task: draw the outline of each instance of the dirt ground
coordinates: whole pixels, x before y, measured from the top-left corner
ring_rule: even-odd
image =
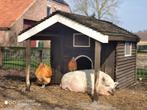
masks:
[[[11,70],[0,70],[0,110],[147,110],[147,81],[143,81],[139,82],[133,87],[126,89],[117,90],[115,95],[113,96],[109,96],[105,97],[103,96],[99,97],[99,101],[97,102],[92,102],[89,96],[85,93],[85,94],[81,93],[77,93],[63,90],[57,85],[50,85],[45,88],[44,89],[37,85],[35,81],[36,80],[32,80],[31,88],[30,92],[24,92],[25,84],[24,72]]]

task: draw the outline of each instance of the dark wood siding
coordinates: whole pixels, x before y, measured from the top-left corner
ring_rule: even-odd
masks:
[[[68,68],[68,62],[74,57],[76,58],[77,56],[84,55],[91,59],[94,64],[94,51],[95,41],[92,39],[90,39],[90,46],[88,47],[74,47],[73,44],[73,34],[76,33],[80,33],[76,31],[65,26],[61,24],[57,24],[49,28],[48,30],[54,30],[52,31],[53,33],[55,29],[58,32],[54,35],[59,35],[57,36],[50,36],[51,44],[51,65],[54,71],[53,78],[53,83],[60,83],[60,82],[62,75],[69,71]],[[85,40],[82,39],[82,45],[86,43],[83,43]],[[86,36],[84,37],[88,38],[90,37]]]
[[[115,53],[116,49],[116,42],[110,42],[107,44],[102,44],[101,55],[101,70],[108,74],[115,80],[115,63],[116,53],[115,55],[116,51]]]
[[[136,77],[135,79],[136,67],[136,43],[132,43],[132,55],[130,56],[125,56],[125,42],[118,42],[116,48],[116,81],[120,82],[119,83],[119,87],[122,88],[132,85],[135,81]]]
[[[71,29],[64,28],[63,30],[62,28],[62,34],[61,32],[62,38],[62,58],[63,60],[61,66],[62,64],[63,73],[66,73],[68,71],[67,66],[68,62],[70,61],[72,57],[75,57],[76,59],[77,56],[84,55],[88,56],[93,62],[94,60],[94,51],[95,41],[92,39],[90,39],[90,47],[73,47],[73,35],[74,33],[78,33],[78,32]],[[87,35],[86,37],[88,37]],[[64,30],[65,29],[67,30]]]

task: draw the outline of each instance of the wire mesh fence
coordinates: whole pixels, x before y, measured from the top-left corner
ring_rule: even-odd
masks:
[[[137,48],[138,52],[147,52],[147,45],[138,45],[138,50]]]
[[[147,52],[143,51],[143,53],[141,50],[139,53],[138,51],[137,58],[137,75],[138,79],[142,80],[143,79],[147,80]]]
[[[142,79],[147,80],[147,68],[138,68],[137,71],[137,75],[138,79],[142,80],[144,80]]]
[[[25,47],[1,47],[2,53],[2,66],[0,66],[4,69],[9,69],[24,70],[26,66],[26,64]],[[31,71],[33,71],[33,73],[41,62],[42,62],[50,66],[50,48],[31,48]],[[147,52],[143,52],[145,53],[138,53],[137,58],[137,77],[141,79],[147,79]]]
[[[25,48],[21,47],[11,47],[7,48],[9,47],[5,48],[7,47],[2,47],[2,68],[7,69],[15,69],[20,70],[25,69],[26,65]],[[31,70],[35,70],[41,62],[46,63],[46,64],[50,65],[50,48],[31,48]]]

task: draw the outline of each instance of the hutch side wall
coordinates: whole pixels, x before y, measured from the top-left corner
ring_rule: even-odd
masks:
[[[119,87],[123,88],[129,86],[135,82],[136,76],[135,77],[136,69],[136,43],[132,43],[132,55],[130,56],[126,56],[124,55],[125,49],[124,50],[125,46],[125,42],[119,42],[117,43],[116,52],[116,82],[117,80],[120,84],[119,83]]]

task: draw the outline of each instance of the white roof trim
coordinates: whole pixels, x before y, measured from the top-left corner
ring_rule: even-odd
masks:
[[[66,26],[71,28],[79,32],[83,33],[83,34],[88,36],[100,42],[104,43],[108,43],[108,40],[109,36],[107,35],[105,35],[92,29],[74,21],[59,14],[56,14],[37,25],[33,27],[27,31],[18,36],[17,39],[18,42],[21,42],[29,38],[45,29],[58,22],[65,25]]]

